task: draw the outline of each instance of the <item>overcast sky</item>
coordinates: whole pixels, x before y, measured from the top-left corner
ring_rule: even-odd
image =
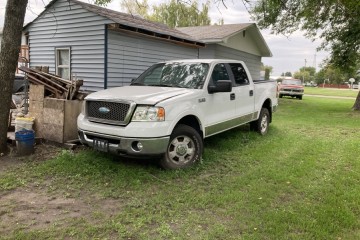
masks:
[[[303,66],[305,65],[305,58],[307,66],[316,66],[319,70],[319,64],[328,56],[328,52],[316,52],[316,48],[320,45],[320,41],[313,42],[310,40],[305,38],[301,32],[297,32],[288,37],[281,35],[273,35],[267,30],[261,30],[262,33],[274,57],[266,58],[262,60],[265,65],[269,65],[273,67],[273,73],[270,75],[278,76],[283,72],[289,71],[293,73]],[[209,12],[210,17],[213,23],[218,22],[222,17],[225,24],[241,23],[252,22],[250,16],[240,0],[226,0],[226,9],[222,4],[212,6]],[[44,7],[50,0],[29,0],[25,21],[25,23],[32,21],[37,15],[43,11]],[[5,10],[6,0],[0,0],[0,26],[3,26]],[[114,0],[107,7],[117,11],[121,11],[119,0]],[[161,2],[165,0],[148,0],[149,4]],[[88,2],[91,0],[82,0]]]

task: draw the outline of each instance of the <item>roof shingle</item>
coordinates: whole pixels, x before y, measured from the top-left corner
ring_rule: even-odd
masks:
[[[182,39],[192,41],[196,41],[194,38],[176,29],[172,29],[166,25],[161,23],[153,22],[145,19],[138,16],[133,15],[112,10],[86,3],[76,0],[70,0],[73,2],[80,5],[85,9],[107,18],[119,24],[145,30],[150,31],[155,33],[168,35]]]
[[[190,27],[185,27],[177,28],[177,31],[178,30],[188,35],[189,35],[197,40],[203,41],[210,40],[221,40],[234,34],[243,30],[252,25],[254,24],[252,23],[244,23],[240,24],[236,24],[220,25],[202,26]]]

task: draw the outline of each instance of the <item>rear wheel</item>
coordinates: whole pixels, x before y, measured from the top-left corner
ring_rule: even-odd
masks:
[[[179,169],[189,167],[201,159],[202,154],[203,150],[203,142],[202,138],[198,132],[193,128],[186,125],[181,124],[176,127],[170,137],[170,141],[166,152],[163,157],[160,161],[161,166],[166,169]]]
[[[262,135],[266,135],[268,131],[269,126],[270,118],[269,110],[266,108],[262,108],[258,120],[251,122],[251,126],[250,124],[251,129],[256,131]]]

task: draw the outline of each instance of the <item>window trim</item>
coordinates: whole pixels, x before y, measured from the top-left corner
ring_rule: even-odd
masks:
[[[232,63],[228,63],[227,62],[228,72],[230,72],[232,79],[234,88],[235,87],[237,87],[250,85],[249,74],[245,68],[244,67],[242,63],[234,62],[235,63],[230,62]],[[236,82],[236,79],[234,74],[231,68],[230,64],[240,64],[240,65],[243,69],[244,70],[248,81],[247,82],[247,83],[240,84]]]
[[[59,74],[59,68],[65,69],[68,68],[69,70],[69,80],[73,79],[72,78],[71,69],[71,47],[55,47],[55,74],[61,77]],[[69,65],[58,65],[59,61],[59,51],[62,50],[68,50],[69,52],[69,60],[68,58]]]

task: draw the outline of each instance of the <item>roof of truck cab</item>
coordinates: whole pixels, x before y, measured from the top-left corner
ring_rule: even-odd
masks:
[[[225,63],[238,62],[243,62],[243,61],[228,59],[181,59],[177,60],[163,61],[166,63],[178,62],[191,63],[206,63],[221,62]]]

